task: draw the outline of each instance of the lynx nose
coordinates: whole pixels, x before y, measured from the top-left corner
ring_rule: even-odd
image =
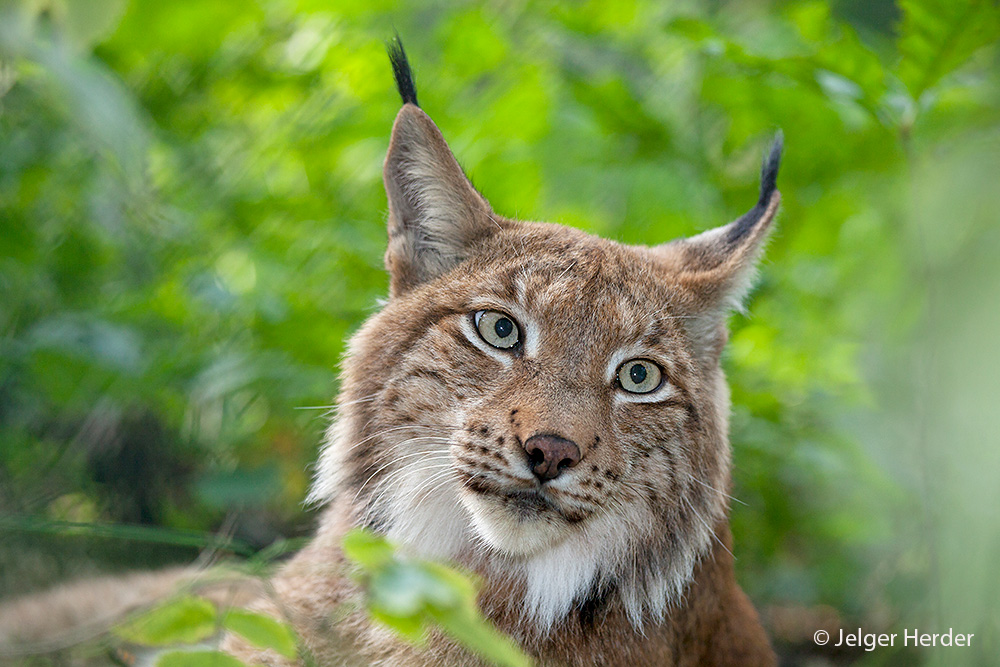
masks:
[[[565,469],[573,467],[581,461],[581,454],[577,445],[572,441],[553,435],[534,435],[523,444],[529,459],[529,465],[534,475],[542,482],[557,478]]]

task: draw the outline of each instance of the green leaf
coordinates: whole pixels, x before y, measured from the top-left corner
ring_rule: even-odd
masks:
[[[393,557],[393,548],[384,538],[362,529],[351,530],[343,539],[342,546],[345,556],[350,560],[366,569],[382,566],[391,561]]]
[[[388,613],[381,610],[369,608],[369,614],[373,619],[391,629],[403,638],[413,644],[422,645],[426,637],[426,623],[421,615],[415,615],[401,616]]]
[[[217,630],[215,608],[208,600],[192,596],[184,596],[168,602],[147,612],[141,616],[118,627],[113,632],[129,642],[151,646],[159,646],[198,642],[214,634]]]
[[[477,586],[472,576],[440,563],[399,559],[392,545],[383,538],[366,531],[354,530],[344,538],[344,551],[367,575],[368,611],[372,619],[391,629],[404,639],[418,645],[423,644],[429,624],[436,624],[447,634],[471,651],[496,664],[511,667],[531,665],[530,661],[511,640],[498,631],[481,615],[477,603]]]
[[[1000,6],[991,0],[901,0],[900,5],[903,15],[897,46],[901,57],[898,68],[898,75],[915,100],[943,78],[963,65],[976,50],[1000,38]]]
[[[498,631],[486,620],[479,615],[477,610],[457,609],[432,609],[429,613],[436,623],[450,636],[469,649],[487,660],[504,667],[530,667],[531,661],[510,639]]]
[[[369,584],[369,603],[372,607],[390,615],[405,616],[418,614],[423,608],[428,589],[433,586],[419,565],[414,563],[394,562],[374,573]]]
[[[476,608],[477,587],[476,583],[470,575],[440,563],[428,562],[422,564],[427,573],[428,578],[434,585],[427,590],[428,603],[438,607],[468,605]]]
[[[230,655],[217,651],[172,651],[161,656],[156,663],[157,667],[246,667],[245,663]]]
[[[260,648],[271,649],[288,658],[295,658],[297,654],[296,639],[294,632],[287,624],[261,614],[241,609],[230,609],[223,619],[223,626],[227,629],[240,635],[251,643]]]

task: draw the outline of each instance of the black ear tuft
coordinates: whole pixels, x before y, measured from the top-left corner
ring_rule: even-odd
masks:
[[[412,104],[419,107],[413,76],[401,39],[397,33],[392,40],[387,42],[387,50],[391,63],[397,88],[404,104]]]
[[[768,153],[761,165],[761,182],[759,202],[766,204],[770,199],[776,187],[776,179],[778,174],[783,148],[783,133],[779,130],[776,134]]]
[[[779,169],[783,147],[783,134],[779,129],[763,162],[761,168],[760,194],[757,204],[748,212],[731,225],[725,240],[730,244],[735,244],[747,234],[757,223],[766,212],[776,191],[776,181]]]

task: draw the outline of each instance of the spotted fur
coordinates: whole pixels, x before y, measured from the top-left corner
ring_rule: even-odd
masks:
[[[325,507],[319,535],[274,581],[282,611],[290,613],[320,664],[474,665],[460,647],[438,637],[422,652],[399,642],[355,612],[331,621],[340,607],[360,594],[342,571],[339,539],[351,526],[364,526],[384,534],[414,556],[451,560],[482,575],[482,610],[543,664],[604,665],[649,664],[772,664],[773,656],[754,612],[734,581],[728,524],[730,461],[727,427],[730,396],[718,361],[725,341],[725,316],[743,300],[780,198],[775,187],[781,140],[764,161],[760,202],[738,221],[697,236],[653,247],[626,246],[559,225],[514,220],[495,213],[465,177],[435,124],[419,107],[401,44],[391,55],[404,103],[396,119],[383,171],[389,206],[387,266],[391,279],[390,298],[352,339],[344,362],[338,414],[327,435],[310,500]],[[553,435],[577,444],[580,462],[544,484],[534,477],[525,444],[534,435]],[[662,368],[663,384],[648,394],[628,394],[617,379],[622,362],[647,359]],[[514,349],[495,348],[477,331],[476,312],[503,312],[516,323],[521,339]],[[277,661],[230,641],[230,649],[254,661]]]

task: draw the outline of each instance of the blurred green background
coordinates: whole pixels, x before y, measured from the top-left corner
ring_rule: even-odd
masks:
[[[652,244],[726,223],[755,202],[759,158],[777,127],[784,131],[783,208],[747,316],[735,316],[725,365],[733,387],[734,527],[738,573],[788,664],[1000,664],[1000,408],[1000,10],[994,0],[619,2],[423,2],[268,0],[0,0],[0,597],[29,592],[70,576],[190,560],[206,547],[245,555],[285,538],[308,535],[316,518],[302,506],[347,338],[387,292],[381,164],[398,104],[383,44],[398,29],[414,65],[420,98],[476,184],[502,214],[567,223],[623,242]],[[815,647],[811,633],[820,628],[975,633],[973,648],[842,650]]]

